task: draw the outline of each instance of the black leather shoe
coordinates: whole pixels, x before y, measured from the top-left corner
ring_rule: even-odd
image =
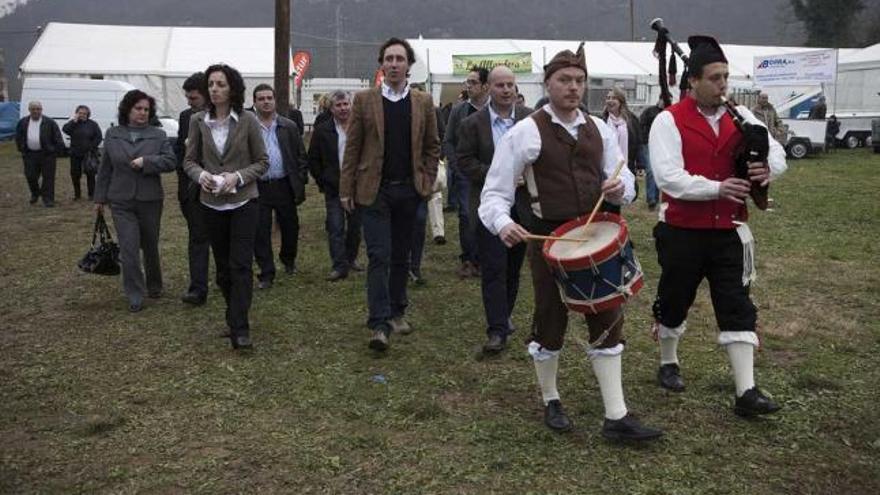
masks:
[[[545,408],[544,423],[551,429],[558,432],[563,432],[571,430],[572,424],[562,408],[560,400],[557,399],[549,401]]]
[[[285,269],[284,267],[285,274],[290,275],[295,275],[297,272],[296,266],[292,264],[290,265],[285,265]]]
[[[195,292],[188,292],[181,296],[181,301],[187,304],[198,306],[204,305],[206,302],[206,296],[200,294]]]
[[[271,280],[259,280],[257,286],[258,289],[263,290],[271,289],[273,285],[273,281]]]
[[[769,398],[764,395],[755,387],[744,392],[742,396],[737,398],[735,402],[734,412],[739,416],[744,417],[750,417],[759,415],[770,414],[778,411],[781,407]]]
[[[134,303],[129,305],[129,312],[133,313],[137,313],[143,310],[143,303]]]
[[[233,349],[240,350],[252,350],[253,346],[249,336],[231,336],[230,338]]]
[[[602,434],[606,439],[617,441],[643,441],[652,440],[660,437],[664,434],[661,430],[643,426],[632,414],[628,414],[619,420],[611,420],[606,418],[603,425]]]
[[[483,352],[487,354],[496,354],[502,352],[506,347],[506,339],[502,336],[498,334],[491,334],[488,338],[487,342],[483,346]]]
[[[326,278],[327,281],[333,282],[345,279],[347,276],[347,274],[344,274],[336,270],[334,270],[330,272]]]
[[[445,237],[443,236],[435,236],[433,240],[436,245],[445,245],[447,241]]]
[[[376,328],[373,332],[370,340],[368,346],[371,349],[377,351],[386,351],[389,345],[388,340],[388,333],[391,331],[381,328]]]
[[[353,261],[349,263],[350,270],[357,272],[362,272],[365,270],[363,266],[355,261]]]
[[[678,364],[672,363],[669,364],[661,365],[658,371],[658,380],[661,387],[676,392],[681,392],[685,390],[685,385],[680,373],[680,368]]]
[[[44,207],[51,208],[55,207],[55,203],[50,201],[51,202],[46,202],[44,203]]]
[[[30,201],[29,199],[29,204],[33,205],[36,204],[39,199],[39,196],[31,196]]]
[[[148,292],[147,297],[153,299],[157,299],[161,298],[162,294],[161,290],[157,291],[152,291]]]

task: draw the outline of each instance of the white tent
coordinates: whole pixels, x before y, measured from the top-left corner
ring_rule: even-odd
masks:
[[[176,116],[186,105],[181,89],[183,81],[194,72],[203,70],[212,63],[222,62],[233,66],[242,73],[249,88],[263,82],[272,84],[274,75],[274,28],[207,28],[185,27],[121,26],[57,23],[51,22],[46,28],[20,67],[20,76],[102,78],[126,81],[156,97],[160,114]]]
[[[844,56],[842,52],[838,64],[837,111],[866,112],[880,112],[880,58],[880,43],[858,50],[852,51]]]

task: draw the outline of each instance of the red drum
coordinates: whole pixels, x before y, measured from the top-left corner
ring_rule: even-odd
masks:
[[[586,218],[578,218],[562,225],[552,232],[549,236],[572,240],[545,240],[543,248],[543,255],[556,279],[562,300],[570,310],[581,313],[596,314],[613,309],[624,304],[642,288],[643,282],[641,267],[634,255],[628,236],[627,224],[620,216],[610,213],[598,213],[589,226],[585,226]]]

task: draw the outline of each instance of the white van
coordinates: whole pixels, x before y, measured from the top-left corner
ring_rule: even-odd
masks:
[[[61,128],[71,118],[77,105],[87,105],[91,111],[91,117],[99,126],[103,134],[109,128],[118,124],[118,105],[125,93],[136,88],[132,85],[123,81],[70,78],[42,78],[30,77],[24,80],[21,98],[21,118],[28,115],[28,101],[40,101],[43,107],[43,115],[53,118]],[[160,117],[161,126],[170,139],[177,138],[178,124],[174,118]],[[69,146],[69,136],[62,133],[66,145]]]

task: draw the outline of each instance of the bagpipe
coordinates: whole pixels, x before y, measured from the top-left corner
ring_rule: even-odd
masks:
[[[769,149],[769,133],[765,127],[748,122],[739,112],[734,104],[722,95],[722,102],[725,109],[732,119],[736,127],[741,133],[743,138],[735,156],[735,176],[749,181],[748,162],[766,162]],[[650,28],[658,33],[654,48],[654,54],[658,57],[661,92],[661,98],[666,106],[672,104],[672,96],[669,90],[670,79],[674,85],[676,69],[675,54],[681,59],[685,66],[684,70],[679,82],[680,96],[684,98],[689,87],[688,82],[688,71],[689,57],[670,35],[661,18],[656,18],[650,22]],[[750,195],[757,208],[765,211],[769,205],[768,193],[770,184],[762,186],[758,181],[751,181]],[[666,48],[667,44],[672,50],[673,54],[670,58],[667,69],[666,56]]]

